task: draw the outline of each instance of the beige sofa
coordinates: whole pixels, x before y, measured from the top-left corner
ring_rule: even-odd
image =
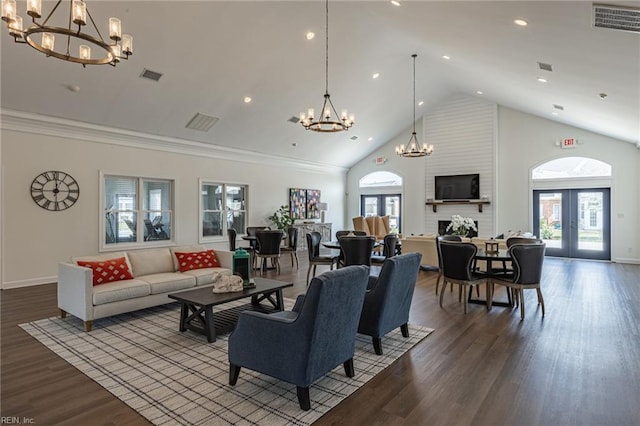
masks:
[[[438,258],[436,246],[436,235],[425,235],[415,236],[407,236],[402,239],[402,253],[418,252],[422,254],[421,265],[422,269],[438,269]],[[485,248],[485,244],[490,238],[480,238],[476,237],[471,239],[467,238],[463,238],[463,241],[469,242],[470,241],[480,248]],[[493,240],[499,242],[499,249],[506,249],[505,239]],[[483,267],[483,262],[479,262],[478,265],[482,270]]]
[[[57,288],[58,304],[63,319],[69,313],[84,321],[85,330],[90,332],[94,320],[114,315],[172,302],[167,295],[174,292],[194,287],[213,285],[214,272],[231,276],[233,252],[222,250],[214,250],[220,267],[189,270],[181,273],[175,252],[199,252],[207,250],[206,246],[198,245],[165,248],[143,249],[124,252],[114,252],[95,256],[73,257],[69,263],[59,263]],[[124,257],[133,278],[93,286],[93,271],[90,267],[78,266],[77,261],[101,262]]]

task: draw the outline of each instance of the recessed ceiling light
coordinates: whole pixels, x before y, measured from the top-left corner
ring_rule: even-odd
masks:
[[[247,96],[243,98],[245,104],[246,103],[250,103],[252,100],[252,98]]]
[[[600,93],[599,96],[603,101],[608,95],[605,93]]]
[[[372,141],[373,139],[373,137],[369,137],[368,140],[368,141]]]
[[[537,77],[537,81],[542,83],[546,83],[547,81],[548,80],[542,77]]]
[[[422,100],[418,102],[418,106],[420,106],[424,105],[424,100],[423,102]]]
[[[64,85],[64,86],[68,91],[76,93],[80,91],[80,86],[73,84],[66,84],[68,85]]]
[[[395,6],[399,6],[401,5],[400,1],[396,0],[391,0],[391,4]]]
[[[308,33],[307,31],[306,38],[307,40],[311,40],[315,37],[315,33],[310,31]]]
[[[515,18],[514,23],[519,26],[523,26],[523,27],[528,25],[528,22],[526,20],[522,19],[516,19]]]
[[[372,76],[373,79],[377,79],[380,75],[379,73],[374,73]]]
[[[478,95],[482,95],[484,93],[482,91],[478,91],[476,92]]]
[[[556,112],[552,112],[551,115],[556,116],[558,116],[558,113]]]
[[[442,58],[446,60],[450,60],[451,58],[451,57],[447,55],[443,55]]]

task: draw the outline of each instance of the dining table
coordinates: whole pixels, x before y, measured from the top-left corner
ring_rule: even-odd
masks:
[[[474,258],[474,265],[478,261],[484,261],[486,265],[486,271],[480,272],[489,279],[492,277],[500,277],[504,278],[504,274],[501,269],[500,272],[494,271],[493,265],[494,261],[503,264],[512,260],[508,249],[500,249],[497,251],[486,251],[486,249],[479,248]],[[492,306],[513,307],[513,302],[509,288],[507,288],[507,302],[501,301],[492,301]],[[469,288],[468,303],[487,305],[487,300],[477,299],[473,299],[472,288]],[[486,285],[489,285],[488,281]]]

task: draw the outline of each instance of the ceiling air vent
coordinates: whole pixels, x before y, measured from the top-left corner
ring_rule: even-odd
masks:
[[[293,116],[286,121],[297,124],[297,123],[301,122],[300,121],[299,117]]]
[[[554,104],[553,105],[553,106],[555,109],[563,111],[564,109],[564,107],[560,105]]]
[[[357,140],[358,138],[358,136],[354,136],[356,135],[352,136],[349,138],[349,139],[353,141]]]
[[[209,131],[214,124],[216,124],[219,118],[205,115],[200,113],[196,113],[191,120],[187,123],[186,128],[205,132]]]
[[[629,32],[640,33],[640,9],[620,6],[601,4],[593,4],[593,25],[597,27]]]
[[[546,71],[552,72],[553,71],[552,66],[551,64],[541,63],[543,62],[537,62],[540,69]]]
[[[164,74],[146,69],[143,69],[142,73],[141,73],[140,77],[143,78],[149,79],[157,82],[162,76]]]

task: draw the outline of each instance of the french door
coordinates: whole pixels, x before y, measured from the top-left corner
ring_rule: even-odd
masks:
[[[534,234],[539,236],[546,244],[546,252],[549,256],[610,260],[610,190],[606,188],[589,189],[533,190],[533,222]]]
[[[401,232],[401,194],[381,194],[379,195],[361,195],[361,215],[365,217],[372,216],[390,216],[389,224],[390,228],[393,232]]]

